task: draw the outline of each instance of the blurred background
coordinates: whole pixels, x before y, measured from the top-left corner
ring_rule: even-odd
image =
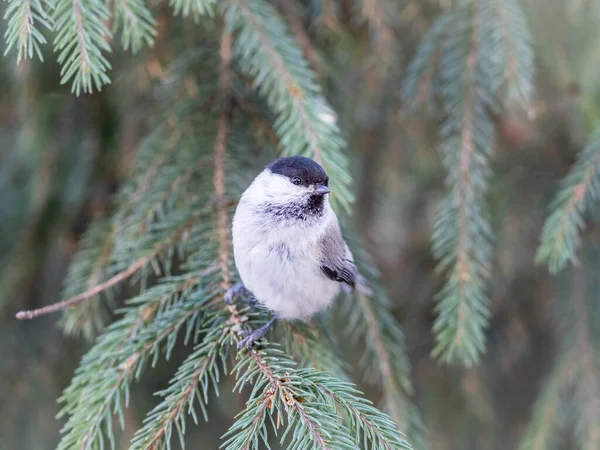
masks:
[[[487,348],[480,365],[470,368],[444,365],[432,357],[436,296],[445,281],[431,252],[432,215],[437,204],[447,193],[445,170],[438,152],[438,125],[433,114],[408,112],[400,94],[407,67],[434,21],[454,5],[451,0],[390,1],[391,14],[375,2],[365,2],[362,12],[349,0],[272,2],[313,45],[302,45],[306,56],[318,73],[347,140],[356,197],[353,223],[371,251],[404,332],[415,390],[414,399],[422,413],[432,450],[515,449],[521,445],[532,420],[534,404],[542,404],[553,444],[527,448],[600,449],[599,441],[590,436],[584,445],[576,429],[582,417],[568,388],[556,403],[543,404],[549,376],[558,367],[565,336],[590,327],[589,348],[580,343],[573,347],[590,356],[589,375],[598,380],[599,343],[594,319],[600,314],[596,244],[600,237],[593,214],[585,238],[583,267],[589,310],[569,315],[567,306],[573,303],[568,281],[550,276],[545,266],[534,263],[542,228],[558,184],[572,166],[593,129],[600,124],[600,5],[597,1],[523,0],[522,5],[533,39],[535,70],[535,96],[528,108],[506,106],[493,118],[499,140],[491,165],[493,172],[487,197],[495,239],[490,287],[492,317],[486,330]],[[60,301],[68,268],[91,220],[108,216],[114,209],[114,195],[121,183],[132,175],[134,150],[152,126],[147,117],[160,100],[156,93],[166,69],[183,49],[193,49],[199,42],[195,23],[174,15],[164,2],[150,2],[158,22],[155,46],[132,55],[117,48],[111,53],[112,83],[100,92],[77,97],[60,84],[59,68],[49,47],[44,49],[45,63],[29,59],[16,66],[14,51],[0,61],[0,447],[4,450],[47,450],[55,448],[63,421],[55,418],[58,399],[95,333],[92,328],[85,336],[64,334],[59,314],[23,322],[15,320],[15,312]],[[165,387],[187,350],[178,348],[172,361],[148,373],[134,388],[135,402],[126,412],[127,429],[116,444],[123,449],[155,401],[151,393]],[[211,422],[188,428],[187,448],[215,449],[243,402],[222,388],[220,400],[209,403]],[[114,299],[116,305],[127,297],[127,289]],[[599,399],[600,391],[590,391],[588,397]],[[586,417],[600,417],[599,408]]]

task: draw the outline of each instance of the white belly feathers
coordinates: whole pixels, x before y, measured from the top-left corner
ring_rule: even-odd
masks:
[[[318,222],[307,225],[303,223],[295,224],[280,224],[273,228],[265,228],[264,219],[254,213],[252,208],[246,208],[240,203],[233,221],[233,233],[234,254],[237,268],[244,286],[254,295],[259,302],[285,319],[306,319],[329,306],[340,290],[340,284],[327,278],[321,271],[320,266],[319,240],[332,216],[336,221],[334,213],[322,215]],[[311,229],[310,234],[306,233],[308,225]]]

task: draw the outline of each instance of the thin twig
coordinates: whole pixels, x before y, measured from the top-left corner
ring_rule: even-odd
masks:
[[[230,34],[223,30],[220,41],[220,50],[221,60],[219,74],[218,96],[221,103],[215,149],[215,157],[214,162],[215,166],[214,183],[214,187],[218,205],[218,231],[220,263],[222,275],[222,288],[224,293],[231,287],[231,275],[229,271],[228,262],[231,254],[228,232],[228,218],[227,211],[225,207],[225,176],[224,163],[227,147],[227,137],[230,125],[229,120],[229,110],[227,98],[228,98],[231,81],[232,39]]]
[[[182,229],[178,230],[172,238],[165,241],[153,249],[151,253],[141,258],[122,272],[114,276],[108,280],[86,291],[61,302],[34,310],[17,312],[16,318],[20,320],[29,319],[66,309],[81,303],[129,278],[145,266],[160,252],[166,247],[185,233],[196,221],[198,215],[195,215],[187,221]]]

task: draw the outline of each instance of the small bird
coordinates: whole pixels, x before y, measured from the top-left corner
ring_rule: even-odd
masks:
[[[278,158],[267,166],[253,181],[241,197],[234,216],[232,230],[235,262],[242,282],[233,287],[226,295],[226,301],[232,302],[235,297],[245,293],[271,311],[274,315],[266,325],[248,334],[239,344],[249,346],[264,336],[271,325],[279,318],[287,320],[307,320],[316,313],[327,308],[342,288],[349,292],[356,288],[359,284],[367,289],[355,266],[353,256],[342,235],[338,219],[329,202],[329,179],[324,169],[313,160],[300,156]]]

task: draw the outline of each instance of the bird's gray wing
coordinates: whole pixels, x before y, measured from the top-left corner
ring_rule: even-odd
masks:
[[[332,280],[344,283],[354,288],[357,280],[357,269],[353,261],[353,256],[344,240],[338,224],[329,228],[320,241],[321,261],[320,268],[324,275]]]

